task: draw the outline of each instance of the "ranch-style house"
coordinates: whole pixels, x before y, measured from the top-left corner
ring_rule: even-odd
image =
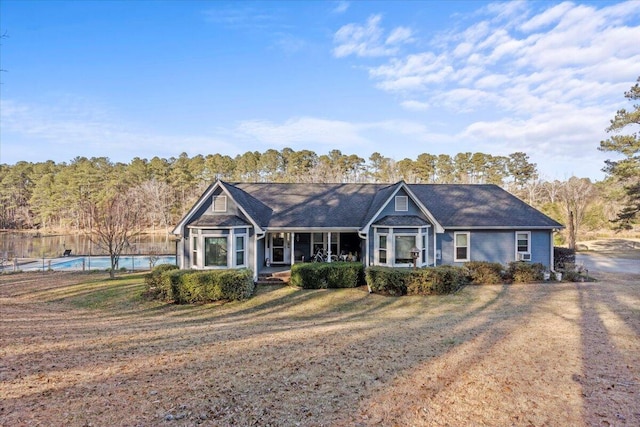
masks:
[[[231,183],[218,180],[211,185],[172,231],[178,237],[177,250],[178,267],[185,269],[250,268],[256,279],[261,270],[271,266],[288,266],[298,262],[347,260],[361,262],[366,266],[410,267],[416,263],[418,267],[462,263],[470,261],[487,261],[505,264],[514,261],[541,263],[549,269],[553,268],[553,233],[564,226],[495,185],[425,184],[408,184],[403,181],[392,184]]]

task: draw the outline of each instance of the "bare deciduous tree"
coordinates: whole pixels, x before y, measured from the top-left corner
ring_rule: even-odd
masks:
[[[559,192],[559,196],[565,208],[567,217],[568,233],[568,245],[570,249],[575,249],[579,228],[583,222],[587,207],[592,203],[595,195],[596,189],[593,183],[587,178],[582,178],[572,177],[562,185]]]
[[[109,253],[111,264],[110,277],[114,278],[120,256],[124,249],[130,245],[131,238],[139,233],[139,219],[141,211],[133,192],[116,192],[89,206],[89,213],[91,220],[90,231],[88,237],[93,243],[106,249]]]

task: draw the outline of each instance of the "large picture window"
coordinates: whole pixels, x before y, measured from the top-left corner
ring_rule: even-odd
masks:
[[[413,260],[411,252],[412,248],[416,246],[416,235],[395,235],[395,264],[412,264]]]
[[[459,262],[465,262],[470,260],[470,251],[469,246],[470,240],[470,236],[468,232],[463,233],[454,233],[454,261]]]
[[[205,237],[204,241],[205,251],[205,267],[228,267],[227,254],[228,253],[227,246],[227,237],[220,236],[222,237]]]

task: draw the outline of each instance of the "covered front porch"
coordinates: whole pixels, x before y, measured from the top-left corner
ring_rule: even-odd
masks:
[[[291,265],[298,262],[321,261],[330,261],[344,260],[359,261],[362,257],[362,253],[365,246],[357,231],[349,232],[335,230],[337,231],[279,231],[267,232],[264,239],[264,266]]]

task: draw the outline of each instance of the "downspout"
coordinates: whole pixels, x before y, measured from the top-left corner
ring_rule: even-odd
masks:
[[[554,233],[557,231],[554,229],[549,233],[550,239],[550,253],[549,257],[550,261],[549,270],[554,273],[555,273],[554,267],[555,269],[554,250]]]
[[[436,267],[437,265],[436,249],[437,247],[436,243],[437,239],[437,233],[435,227],[433,229],[434,233],[433,234],[433,259],[434,261],[433,266]]]

